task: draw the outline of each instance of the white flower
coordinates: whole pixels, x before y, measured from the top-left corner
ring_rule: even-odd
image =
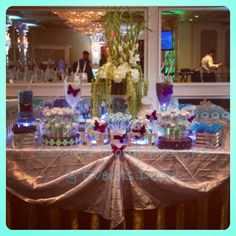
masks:
[[[141,61],[140,60],[140,56],[141,55],[137,54],[134,56],[134,60],[137,62]]]
[[[121,81],[125,78],[124,75],[116,70],[114,73],[113,81],[116,83],[118,83],[123,82]]]
[[[136,69],[130,69],[132,82],[137,83],[139,79],[139,77],[140,75],[138,70]]]
[[[131,58],[130,56],[129,62],[132,66],[136,66],[137,62],[141,61],[140,60],[140,58],[139,54],[134,55],[133,53]]]
[[[124,78],[128,72],[130,68],[128,63],[126,62],[123,63],[117,67],[117,70],[118,72],[123,74],[124,76],[125,74]]]
[[[126,78],[127,74],[128,73],[130,68],[128,63],[126,62],[123,63],[117,67],[114,71],[114,75],[113,80],[115,83],[119,83],[124,79]]]
[[[134,57],[134,50],[129,50],[129,57],[132,58]]]
[[[104,79],[108,78],[107,77],[107,74],[111,64],[110,62],[109,62],[105,64],[101,67],[99,69],[96,76],[99,78]]]

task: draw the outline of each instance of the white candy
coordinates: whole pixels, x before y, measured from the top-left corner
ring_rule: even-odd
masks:
[[[55,123],[55,126],[54,124],[55,128],[59,128],[60,126],[60,124],[59,123]]]
[[[67,126],[66,124],[66,129],[69,130],[70,130],[72,126],[69,124]]]
[[[50,115],[51,117],[51,112],[50,111],[46,111],[44,114],[49,117]]]
[[[77,127],[77,123],[72,123],[72,127],[75,128]]]
[[[55,108],[51,110],[52,114],[55,115],[57,114],[57,110]]]

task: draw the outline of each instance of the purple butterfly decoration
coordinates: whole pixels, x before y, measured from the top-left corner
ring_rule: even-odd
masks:
[[[114,139],[121,141],[120,142],[120,143],[124,143],[126,138],[126,134],[122,134],[124,135],[114,135]]]
[[[137,132],[141,134],[143,137],[144,133],[146,133],[145,125],[144,125],[139,129],[132,129],[133,132]],[[137,138],[139,137],[134,136]]]
[[[74,95],[72,96],[76,97],[80,91],[80,89],[74,89],[69,83],[67,91],[68,96],[69,95]]]
[[[101,126],[97,120],[95,120],[94,125],[94,131],[98,131],[102,133],[104,133],[107,126],[107,124],[102,124]]]
[[[146,117],[149,121],[153,120],[157,120],[157,116],[156,111],[157,110],[153,111],[151,115],[146,115]]]
[[[189,122],[192,122],[195,118],[194,114],[192,117],[191,115],[188,119]]]

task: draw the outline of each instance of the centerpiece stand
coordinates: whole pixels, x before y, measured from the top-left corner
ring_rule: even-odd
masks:
[[[114,83],[116,82],[112,81],[111,88],[111,95],[126,95],[127,93],[127,84],[126,80],[123,80],[123,81],[119,83]]]

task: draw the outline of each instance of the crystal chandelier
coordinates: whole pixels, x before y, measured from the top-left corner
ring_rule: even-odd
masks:
[[[94,35],[103,31],[104,24],[102,23],[104,22],[92,22],[88,25],[84,26],[79,26],[72,23],[68,23],[68,25],[72,28],[73,28],[74,31],[78,31],[88,36]]]
[[[99,11],[56,11],[52,12],[57,15],[62,19],[66,21],[64,22],[75,31],[79,31],[83,34],[90,36],[92,35],[103,31],[103,23],[104,22],[100,21],[101,17],[105,14],[105,12]]]

